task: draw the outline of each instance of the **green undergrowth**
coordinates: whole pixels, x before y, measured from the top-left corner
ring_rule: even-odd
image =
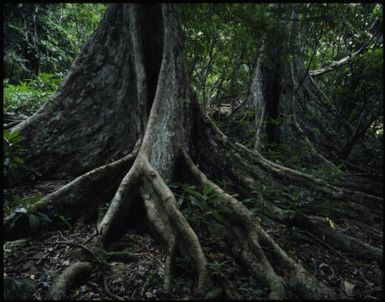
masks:
[[[21,144],[24,138],[19,132],[11,132],[5,128],[3,131],[3,179],[5,186],[9,186],[16,183],[26,174],[27,168],[24,163],[24,159],[22,157],[23,148]]]
[[[225,210],[222,210],[219,205],[222,199],[221,194],[216,193],[213,189],[208,186],[204,186],[200,189],[195,186],[186,184],[173,184],[169,186],[176,192],[177,206],[188,219],[192,226],[200,230],[207,232],[211,229],[214,224],[223,223],[224,221]]]
[[[34,79],[27,79],[22,81],[17,84],[10,84],[7,78],[3,82],[4,87],[3,92],[3,108],[4,112],[21,112],[25,114],[30,115],[37,111],[42,105],[48,101],[51,95],[55,92],[62,80],[62,78],[54,74],[44,73],[40,73],[39,76]]]
[[[261,281],[249,275],[245,269],[236,264],[233,258],[223,251],[227,250],[225,237],[226,232],[227,220],[226,210],[222,209],[219,205],[222,201],[223,195],[215,192],[208,186],[198,187],[191,185],[178,183],[169,185],[175,194],[177,201],[177,205],[201,240],[202,240],[202,246],[205,251],[207,262],[207,267],[215,286],[225,288],[232,299],[258,299],[266,296],[267,291]],[[186,269],[186,259],[178,259],[178,267]],[[265,188],[266,193],[270,188]]]
[[[42,105],[48,101],[52,94],[56,91],[63,78],[53,74],[41,73],[34,79],[27,79],[16,84],[10,84],[8,79],[4,79],[3,100],[3,112],[9,112],[20,113],[29,116],[36,112]],[[24,138],[20,132],[3,129],[3,148],[4,152],[3,165],[3,179],[6,186],[12,186],[18,184],[21,180],[25,180],[29,177],[34,180],[35,176],[26,164],[22,155],[24,151],[22,144],[23,144]]]

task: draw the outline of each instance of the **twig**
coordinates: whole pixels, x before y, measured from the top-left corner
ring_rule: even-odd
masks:
[[[58,230],[60,231],[58,231],[59,235],[63,241],[69,241],[68,238],[63,235],[62,231]]]
[[[94,225],[94,226],[96,230],[90,237],[83,242],[82,243],[82,244],[86,244],[87,243],[97,236],[99,235],[99,231],[96,225]]]

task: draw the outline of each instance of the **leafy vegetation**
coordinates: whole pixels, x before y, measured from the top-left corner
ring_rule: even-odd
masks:
[[[43,198],[44,197],[40,194],[29,196],[22,197],[18,194],[17,194],[13,196],[13,201],[15,205],[19,208],[28,208],[29,206],[34,204]]]
[[[27,79],[16,84],[10,84],[8,80],[4,80],[4,97],[3,110],[6,112],[18,112],[20,111],[26,114],[31,114],[37,111],[49,98],[57,89],[62,79],[54,75],[55,74],[40,73],[36,79]]]
[[[25,79],[30,79],[38,76],[40,72],[55,74],[55,76],[62,77],[66,73],[69,66],[75,58],[81,47],[93,32],[106,8],[106,4],[89,4],[57,3],[53,4],[43,3],[5,3],[5,9],[8,13],[4,15],[4,77],[8,79],[10,83],[15,84]]]
[[[41,200],[44,197],[40,194],[35,195],[22,197],[18,194],[13,196],[13,202],[16,207],[14,211],[14,215],[16,215],[15,219],[12,221],[11,228],[15,226],[18,220],[27,218],[29,227],[31,228],[32,232],[38,231],[40,225],[44,225],[44,224],[52,222],[51,218],[47,215],[38,211],[33,209],[31,206]]]
[[[225,212],[219,209],[218,204],[222,201],[222,196],[214,191],[211,187],[205,186],[200,190],[194,186],[189,185],[185,184],[177,185],[177,183],[174,187],[177,191],[181,191],[181,193],[177,194],[177,205],[186,215],[190,219],[192,224],[198,228],[202,228],[208,229],[209,225],[213,221],[223,222]]]
[[[20,143],[23,139],[22,135],[17,132],[11,132],[5,129],[3,132],[3,148],[4,152],[3,165],[3,174],[4,180],[7,185],[14,183],[19,179],[25,170],[24,161],[21,156],[22,148]]]
[[[264,53],[262,46],[274,49],[274,43],[282,43],[283,50],[268,58],[271,66],[289,64],[296,56],[304,62],[306,69],[313,70],[350,55],[360,48],[364,50],[343,66],[313,79],[326,96],[321,102],[307,92],[300,96],[305,102],[294,105],[302,130],[284,143],[274,142],[261,146],[258,152],[265,158],[278,164],[264,163],[249,153],[226,152],[224,169],[220,162],[208,165],[204,158],[196,161],[205,173],[224,188],[228,187],[241,195],[240,201],[259,219],[263,227],[272,226],[267,232],[275,238],[285,236],[278,224],[285,223],[280,217],[297,218],[296,214],[313,215],[332,230],[340,230],[341,222],[335,213],[349,211],[349,198],[337,200],[338,193],[331,192],[329,199],[317,191],[323,183],[300,174],[291,174],[280,165],[308,174],[332,184],[348,184],[344,178],[352,165],[376,179],[383,152],[383,66],[382,31],[382,8],[380,4],[341,4],[337,3],[297,4],[275,7],[283,15],[294,10],[299,13],[302,27],[299,41],[288,48],[291,29],[280,26],[282,19],[272,15],[268,4],[221,4],[205,3],[198,5],[183,4],[178,6],[182,19],[187,66],[193,89],[204,112],[210,115],[214,125],[227,134],[235,128],[234,135],[228,135],[229,141],[237,140],[252,150],[256,144],[256,111],[252,104],[239,116],[230,122],[226,119],[239,109],[245,100],[252,100],[251,87],[259,56]],[[49,100],[64,79],[70,65],[93,32],[105,12],[107,4],[37,3],[7,3],[4,26],[4,50],[3,111],[30,116]],[[241,237],[234,240],[241,248],[240,253],[248,252],[243,246],[242,235],[222,203],[223,196],[208,186],[199,187],[182,183],[171,186],[177,199],[177,206],[186,218],[201,242],[207,261],[207,268],[215,285],[225,289],[230,275],[241,275],[235,261],[238,251],[224,252],[223,244],[229,240],[228,236]],[[15,218],[11,223],[11,229],[23,219],[33,232],[54,221],[71,232],[76,231],[74,218],[57,214],[53,217],[32,208],[44,195],[23,196],[15,193],[12,186],[28,179],[32,171],[22,158],[24,137],[20,133],[5,129],[3,133],[3,147],[4,151],[3,172]],[[248,278],[237,290],[238,295],[249,298],[266,296],[269,285],[262,282],[262,275]],[[311,144],[305,144],[303,130],[312,142],[315,137],[322,137],[320,152],[335,163],[335,167],[326,167],[318,162],[310,163]],[[277,113],[268,118],[262,125],[286,126],[284,122],[295,115],[288,113],[280,114],[280,105],[277,101]],[[276,266],[271,246],[260,238],[257,240],[271,265],[285,279],[287,272]],[[183,256],[185,245],[177,251],[176,263],[189,274],[189,259]],[[151,268],[146,273],[148,286],[161,280]],[[279,243],[291,255],[292,241],[280,238]],[[239,159],[242,169],[237,169],[236,165],[228,165],[231,154]],[[217,149],[233,146],[224,139]],[[325,113],[329,114],[325,123],[316,124]],[[202,157],[203,153],[191,152],[191,158]],[[306,107],[311,101],[316,102],[315,110]],[[317,264],[313,257],[316,272],[326,263]],[[225,233],[228,226],[233,227],[237,231]],[[353,203],[352,210],[363,211]],[[268,180],[256,176],[260,171]],[[356,232],[348,226],[343,231]],[[226,179],[219,179],[223,170]],[[328,133],[330,129],[335,130],[334,136]],[[262,144],[268,139],[262,136]],[[214,138],[212,146],[219,142]],[[242,161],[241,155],[249,160]],[[239,191],[234,188],[243,186]]]

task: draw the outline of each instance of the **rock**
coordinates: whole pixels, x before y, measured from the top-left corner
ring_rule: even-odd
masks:
[[[17,280],[13,278],[9,277],[5,277],[4,280],[3,286],[4,292],[3,296],[4,300],[8,301],[13,300],[32,300],[33,296],[33,294],[35,291],[36,286],[35,282],[31,279],[21,279]]]

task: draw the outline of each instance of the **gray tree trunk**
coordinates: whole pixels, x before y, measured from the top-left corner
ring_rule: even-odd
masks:
[[[254,134],[254,149],[259,150],[285,144],[289,149],[298,148],[299,144],[303,144],[307,148],[304,154],[308,153],[308,159],[320,163],[325,164],[330,167],[334,167],[333,163],[317,150],[313,141],[322,142],[327,135],[333,132],[329,122],[322,124],[322,128],[315,135],[313,129],[320,127],[317,119],[321,114],[323,121],[331,120],[330,113],[322,109],[320,104],[325,105],[327,98],[310,76],[305,66],[296,53],[302,48],[299,25],[299,17],[294,11],[290,13],[282,13],[278,4],[270,4],[270,13],[274,26],[265,32],[264,41],[257,62],[252,84],[250,88],[250,96],[240,108],[231,117],[232,121],[241,119],[245,112],[250,116],[250,112],[254,112],[254,123],[250,123],[248,131],[244,131],[247,135]],[[230,131],[230,135],[240,132],[240,125],[236,126]]]
[[[131,150],[139,137],[143,135],[149,112],[157,84],[157,79],[162,58],[163,36],[162,32],[163,28],[158,24],[162,22],[159,6],[146,6],[146,9],[124,8],[120,5],[111,5],[97,30],[83,48],[57,92],[52,96],[51,100],[29,119],[16,126],[13,130],[22,132],[25,137],[26,147],[29,151],[26,155],[29,163],[42,174],[68,174],[79,175],[91,169],[121,157]]]

